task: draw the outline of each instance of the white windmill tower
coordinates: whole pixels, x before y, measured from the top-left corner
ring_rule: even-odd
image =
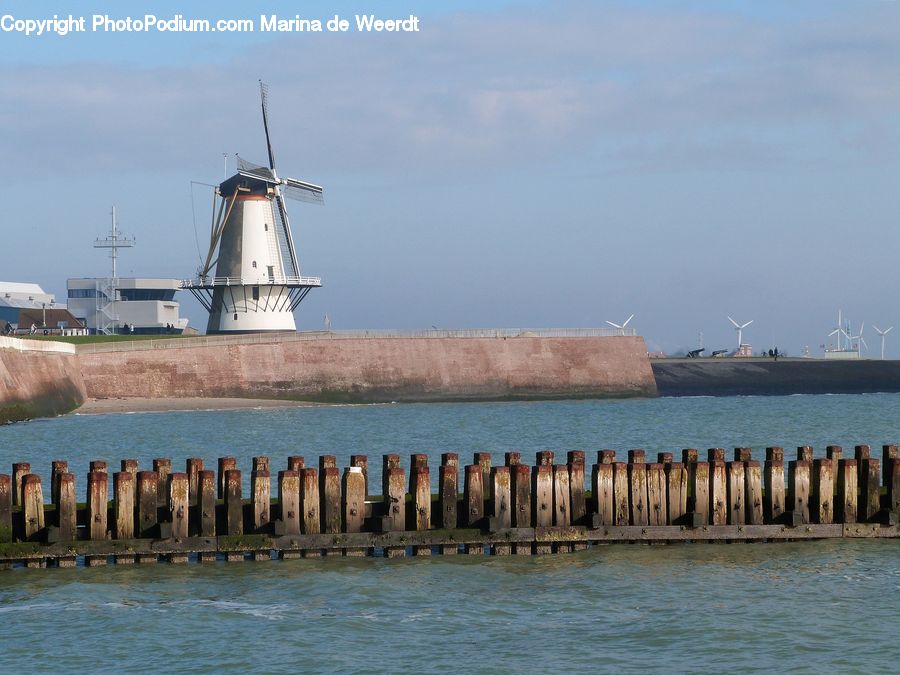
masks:
[[[751,320],[741,325],[728,315],[727,317],[735,328],[737,333],[737,352],[740,353],[743,345],[742,334],[742,330],[754,322]]]
[[[884,360],[885,336],[893,329],[893,326],[881,331],[878,327],[873,325],[873,329],[879,334],[881,341],[881,360]]]
[[[621,325],[607,320],[606,323],[615,328],[618,329],[621,335],[624,335],[627,326],[630,321],[634,318],[634,314],[631,314]]]
[[[301,276],[285,204],[284,197],[323,204],[323,187],[306,182],[277,176],[269,132],[267,106],[267,86],[260,81],[261,106],[270,167],[257,166],[238,157],[237,173],[218,185],[219,209],[214,218],[206,260],[199,270],[197,279],[183,282],[182,287],[191,291],[210,313],[206,333],[243,333],[296,330],[293,312],[312,288],[321,286],[321,278]]]

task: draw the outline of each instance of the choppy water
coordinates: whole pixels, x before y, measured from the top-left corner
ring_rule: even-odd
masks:
[[[95,671],[130,670],[338,671],[531,672],[648,670],[657,671],[789,670],[890,672],[900,663],[896,629],[900,615],[900,543],[893,541],[834,541],[809,543],[655,546],[605,546],[570,555],[536,558],[331,559],[254,563],[61,570],[11,570],[0,573],[0,669]],[[52,459],[67,459],[80,480],[90,459],[138,458],[145,467],[155,457],[202,457],[211,466],[219,455],[234,454],[246,472],[252,455],[268,454],[279,469],[289,454],[335,454],[342,465],[352,453],[368,453],[375,470],[382,452],[428,452],[436,466],[440,452],[457,451],[467,462],[472,451],[522,451],[645,447],[649,451],[718,447],[813,444],[819,454],[826,444],[884,443],[900,441],[900,395],[880,395],[376,406],[64,417],[0,428],[0,467],[24,459],[46,476]]]

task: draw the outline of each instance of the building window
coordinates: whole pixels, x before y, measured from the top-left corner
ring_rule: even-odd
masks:
[[[237,321],[238,319],[238,315],[236,312],[234,315],[234,320]]]
[[[258,286],[254,286],[253,288],[252,286],[252,298],[254,301],[258,301],[260,295]]]
[[[257,267],[257,263],[254,259],[254,261],[252,261],[252,266],[255,270]]]
[[[264,223],[264,231],[268,232],[268,224],[266,223]]]

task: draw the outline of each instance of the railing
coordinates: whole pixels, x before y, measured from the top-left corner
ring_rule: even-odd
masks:
[[[221,286],[241,286],[245,285],[260,286],[272,285],[291,286],[322,286],[321,277],[302,277],[280,276],[268,276],[245,279],[241,277],[209,277],[194,279],[182,280],[180,286],[183,289],[200,288],[209,288]]]
[[[304,332],[280,332],[234,335],[217,335],[153,340],[123,341],[79,345],[78,353],[89,353],[187,348],[196,347],[324,340],[387,338],[409,339],[456,338],[487,338],[491,339],[506,338],[585,338],[608,337],[636,337],[635,329],[596,328],[524,329],[510,329],[430,330],[415,331],[385,330],[308,331]]]

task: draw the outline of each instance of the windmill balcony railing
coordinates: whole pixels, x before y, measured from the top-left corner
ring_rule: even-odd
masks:
[[[269,276],[260,278],[224,277],[203,277],[181,281],[181,288],[185,289],[198,288],[207,288],[223,286],[264,286],[268,285],[285,286],[322,286],[321,277],[291,276]]]

